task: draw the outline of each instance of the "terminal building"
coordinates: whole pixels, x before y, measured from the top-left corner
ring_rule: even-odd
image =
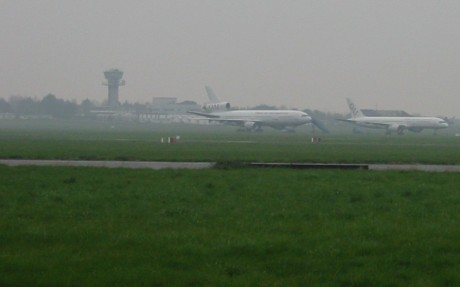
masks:
[[[176,122],[191,123],[195,118],[186,112],[192,110],[196,110],[202,108],[195,102],[191,101],[177,102],[177,98],[173,97],[154,97],[151,103],[147,104],[145,112],[139,114],[138,117],[140,122]]]

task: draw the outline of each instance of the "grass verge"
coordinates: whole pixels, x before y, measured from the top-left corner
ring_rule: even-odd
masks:
[[[448,173],[394,172],[262,169],[160,170],[141,170],[49,167],[0,167],[0,286],[306,286],[460,286],[460,231],[458,227],[460,199],[457,185],[460,175]]]

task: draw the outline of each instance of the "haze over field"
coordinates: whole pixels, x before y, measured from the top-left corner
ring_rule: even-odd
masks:
[[[209,0],[181,1],[177,0],[151,1],[100,0],[94,1],[31,0],[17,1],[0,0],[0,34],[2,45],[0,52],[0,98],[7,98],[12,95],[39,97],[52,93],[61,98],[80,101],[87,98],[102,101],[107,98],[107,88],[101,85],[104,70],[114,68],[123,70],[127,85],[120,89],[120,101],[147,102],[153,97],[176,97],[180,100],[193,100],[200,103],[206,100],[204,85],[210,85],[221,98],[230,101],[233,106],[245,107],[262,104],[347,113],[345,98],[350,97],[361,108],[403,109],[410,113],[429,115],[460,116],[460,1],[409,0],[405,1],[340,0],[296,1],[245,0],[221,1]]]

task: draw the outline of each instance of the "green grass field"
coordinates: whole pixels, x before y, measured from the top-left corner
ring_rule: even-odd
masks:
[[[242,161],[419,163],[460,164],[460,138],[447,134],[421,134],[401,136],[384,136],[379,133],[360,135],[339,134],[321,135],[323,141],[317,145],[310,142],[312,134],[305,131],[289,134],[272,131],[261,133],[236,133],[232,127],[182,127],[174,125],[145,125],[109,126],[105,123],[83,124],[47,122],[14,122],[0,122],[0,158],[207,161],[223,162],[219,168],[204,170],[144,170],[62,167],[0,167],[0,286],[460,286],[459,174],[414,172],[262,169],[244,168],[229,163]],[[175,144],[162,144],[159,139],[178,135],[182,138]]]
[[[164,170],[160,171],[86,168],[20,167],[14,168],[0,167],[0,286],[456,286],[460,285],[460,231],[458,227],[460,199],[458,185],[460,174],[444,173],[347,171],[262,169],[208,170]]]
[[[206,127],[167,125],[153,125],[117,126],[113,128],[103,123],[87,124],[82,127],[68,124],[60,126],[53,122],[48,125],[41,123],[0,125],[0,158],[55,159],[112,160],[133,160],[192,161],[299,162],[388,163],[415,163],[460,164],[460,138],[447,133],[434,136],[429,133],[386,136],[380,132],[366,135],[334,134],[313,134],[301,129],[295,134],[269,130],[263,133],[237,133],[234,127]],[[173,144],[162,144],[160,139],[180,135],[180,142]],[[321,136],[322,142],[318,144],[311,144],[311,136]]]

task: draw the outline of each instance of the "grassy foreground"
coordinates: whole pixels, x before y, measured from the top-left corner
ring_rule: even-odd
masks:
[[[160,171],[86,168],[24,167],[12,168],[0,166],[0,286],[460,286],[460,212],[459,174],[445,173],[349,171],[260,169],[165,170]]]
[[[133,128],[97,128],[89,129],[77,128],[59,129],[53,126],[46,128],[40,126],[35,129],[23,126],[13,127],[2,127],[0,122],[0,158],[31,159],[111,160],[172,161],[198,161],[295,162],[389,163],[460,164],[460,137],[444,135],[434,136],[430,134],[408,134],[404,136],[385,136],[380,133],[367,135],[321,134],[322,142],[318,144],[311,143],[312,134],[300,131],[294,134],[268,130],[262,133],[239,133],[234,131],[234,127],[200,127],[188,128],[183,126],[174,128],[168,125],[151,126],[137,126]],[[161,143],[161,139],[176,135],[180,135],[180,142],[173,144]]]

